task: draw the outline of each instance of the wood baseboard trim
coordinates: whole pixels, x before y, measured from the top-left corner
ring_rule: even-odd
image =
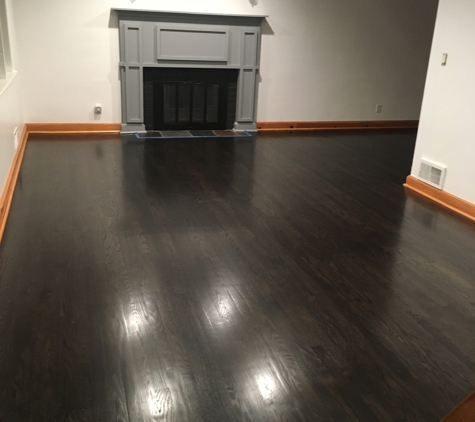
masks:
[[[26,147],[28,135],[28,129],[26,124],[25,124],[19,145],[15,154],[10,171],[8,175],[4,190],[0,199],[0,242],[1,242],[5,228],[9,213],[15,189]]]
[[[418,120],[392,120],[388,121],[300,121],[292,122],[288,121],[276,122],[257,122],[257,131],[300,131],[307,130],[311,131],[322,130],[344,130],[367,129],[413,129],[418,128],[419,122]]]
[[[442,190],[433,187],[419,180],[413,176],[408,176],[404,187],[425,197],[430,199],[447,208],[475,222],[475,205],[456,196]]]
[[[28,133],[33,134],[76,134],[115,133],[113,134],[120,133],[121,125],[120,123],[28,123]]]
[[[441,422],[468,422],[475,421],[475,392],[469,396],[444,418]]]
[[[4,233],[16,185],[20,170],[28,139],[30,134],[120,134],[121,124],[111,123],[25,123],[21,139],[16,153],[15,154],[3,192],[0,198],[0,243]]]

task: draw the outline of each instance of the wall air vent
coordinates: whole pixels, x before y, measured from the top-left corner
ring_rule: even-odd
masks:
[[[421,164],[418,179],[430,185],[439,189],[443,189],[447,168],[444,166],[437,164],[426,159],[421,159]]]

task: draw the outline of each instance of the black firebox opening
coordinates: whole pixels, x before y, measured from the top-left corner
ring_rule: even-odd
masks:
[[[216,130],[233,129],[236,115],[236,107],[238,70],[226,69],[216,69],[144,68],[143,74],[144,80],[144,122],[146,130]]]

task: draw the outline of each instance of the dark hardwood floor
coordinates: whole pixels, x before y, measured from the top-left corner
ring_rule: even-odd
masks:
[[[28,144],[0,254],[0,418],[1,422],[306,421],[342,422],[349,421],[438,421],[475,388],[475,225],[417,196],[406,196],[402,184],[409,173],[416,134],[412,131],[384,132],[335,132],[288,134],[259,134],[256,138],[138,141],[131,137],[58,138],[37,137]]]

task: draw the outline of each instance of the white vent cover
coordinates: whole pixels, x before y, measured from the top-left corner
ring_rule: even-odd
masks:
[[[426,159],[421,159],[421,164],[418,178],[422,181],[430,185],[439,189],[443,189],[447,168],[444,166],[437,164]]]

